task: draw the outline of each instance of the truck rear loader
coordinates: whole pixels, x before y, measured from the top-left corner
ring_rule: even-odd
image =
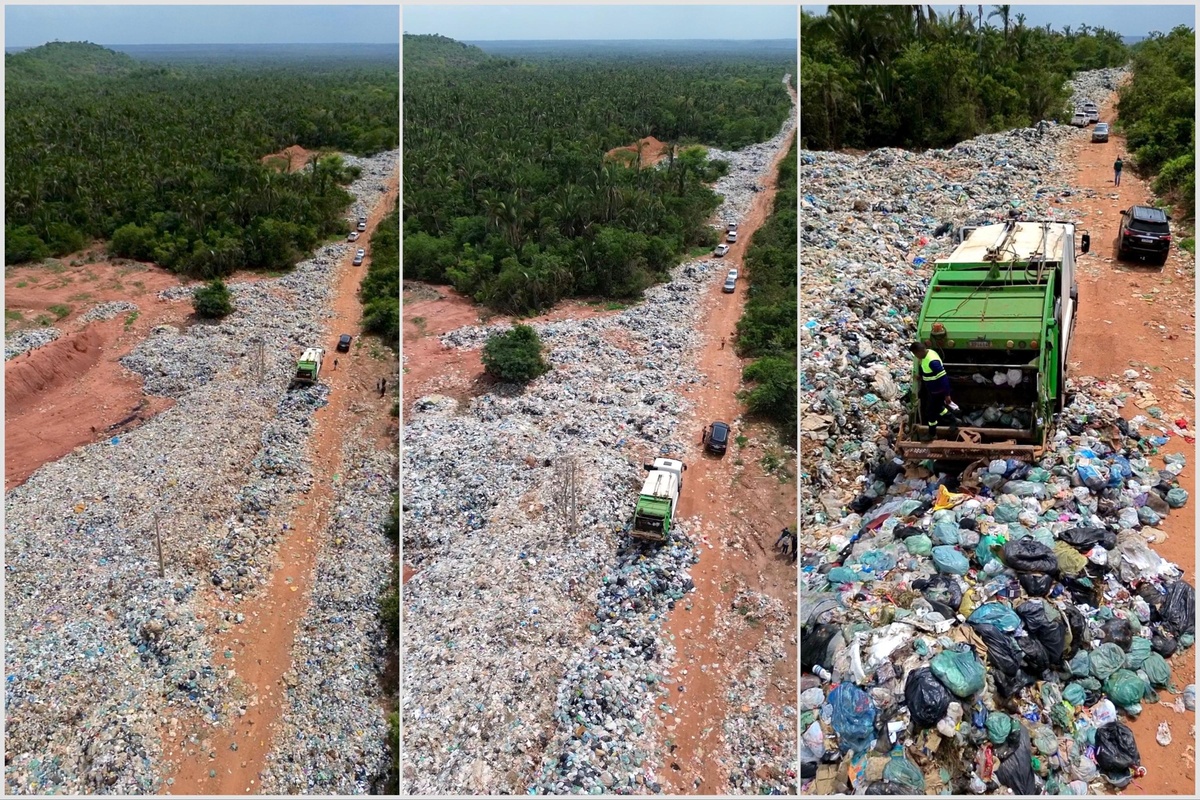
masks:
[[[1078,306],[1078,292],[1075,277],[1075,225],[1063,222],[1012,220],[971,229],[950,256],[936,261],[917,325],[916,338],[939,354],[951,385],[950,396],[958,407],[956,426],[938,425],[933,434],[921,414],[922,379],[915,362],[906,418],[896,447],[906,459],[1037,458],[1043,451],[1056,414],[1064,408],[1068,357]],[[1082,233],[1081,253],[1089,252],[1090,235]]]
[[[644,482],[638,498],[630,531],[631,535],[637,538],[660,542],[666,541],[669,536],[682,484],[682,476],[687,467],[680,461],[664,458],[656,458],[653,463],[642,465],[649,473]]]
[[[297,369],[291,386],[310,385],[316,383],[318,379],[325,350],[321,348],[307,348],[303,353],[297,363]]]

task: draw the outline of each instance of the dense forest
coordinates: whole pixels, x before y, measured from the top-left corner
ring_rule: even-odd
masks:
[[[381,221],[372,234],[371,243],[371,262],[367,273],[361,285],[361,298],[364,308],[363,329],[368,332],[376,334],[398,351],[400,334],[400,275],[399,252],[399,212],[398,204],[396,209]]]
[[[448,284],[502,313],[535,312],[569,296],[636,297],[692,249],[716,244],[716,233],[707,223],[720,200],[708,187],[728,165],[707,159],[702,144],[731,149],[766,139],[778,131],[791,105],[781,77],[794,70],[794,61],[780,55],[722,57],[703,55],[657,58],[614,53],[574,58],[555,55],[492,59],[478,49],[438,36],[404,37],[404,264],[407,277]],[[638,152],[628,159],[608,158],[605,152],[650,136],[667,144],[667,156],[655,169],[648,166],[655,153]]]
[[[1063,85],[1075,71],[1123,66],[1130,56],[1118,33],[1085,25],[1076,30],[1026,26],[1024,14],[1013,14],[1010,5],[966,6],[939,15],[932,6],[910,5],[880,6],[831,5],[826,15],[801,14],[801,115],[802,147],[816,149],[899,147],[943,147],[985,132],[1033,125],[1037,120],[1070,117],[1069,94]]]
[[[309,150],[330,149],[365,155],[398,146],[399,86],[395,64],[243,66],[232,64],[216,67],[147,65],[92,44],[54,43],[6,57],[6,264],[71,253],[93,239],[106,239],[115,254],[156,262],[169,269],[203,279],[227,274],[240,267],[276,269],[289,266],[324,239],[347,231],[344,212],[351,199],[342,187],[355,174],[334,157],[314,159],[312,168],[284,174],[261,162],[262,157],[296,143]]]
[[[745,367],[743,377],[751,387],[745,396],[749,411],[777,422],[785,439],[795,446],[798,419],[797,334],[798,195],[797,190],[797,147],[795,141],[780,166],[772,214],[755,233],[745,257],[745,267],[750,286],[745,310],[737,325],[736,349],[739,356],[756,359]]]
[[[1195,213],[1195,34],[1192,28],[1180,26],[1166,35],[1156,33],[1134,46],[1132,59],[1133,77],[1119,92],[1118,111],[1118,128],[1125,135],[1138,173],[1158,175],[1152,187],[1156,193],[1168,196],[1193,218]]]

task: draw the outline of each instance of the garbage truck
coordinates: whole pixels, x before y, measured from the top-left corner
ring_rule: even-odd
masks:
[[[933,433],[921,415],[922,382],[915,359],[906,415],[896,446],[905,459],[973,460],[979,458],[1035,459],[1042,454],[1056,414],[1065,406],[1068,357],[1078,309],[1078,290],[1075,277],[1077,226],[1068,222],[1012,219],[965,230],[958,246],[947,258],[936,260],[917,324],[916,338],[939,354],[951,385],[950,397],[957,407],[952,425],[938,424]],[[1089,252],[1091,235],[1081,230],[1080,252]]]
[[[681,461],[667,458],[656,458],[652,463],[642,465],[649,472],[642,486],[629,530],[633,537],[659,542],[666,541],[671,530],[686,467]]]
[[[310,385],[316,383],[321,369],[323,358],[325,352],[323,348],[306,348],[297,363],[297,369],[291,384],[292,387],[304,385]]]

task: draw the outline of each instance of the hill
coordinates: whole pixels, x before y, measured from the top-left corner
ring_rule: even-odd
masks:
[[[6,79],[34,81],[59,81],[67,78],[100,75],[125,75],[139,68],[137,61],[131,57],[89,42],[52,42],[14,54],[5,56],[5,69]]]
[[[437,34],[419,35],[405,34],[403,38],[403,56],[405,70],[421,67],[435,68],[475,66],[489,61],[490,57],[482,49]]]

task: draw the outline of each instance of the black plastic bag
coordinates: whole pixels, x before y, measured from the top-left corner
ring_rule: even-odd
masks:
[[[913,526],[898,526],[893,533],[895,539],[902,541],[913,536],[925,533],[921,528]]]
[[[1065,650],[1067,623],[1060,618],[1057,622],[1052,622],[1047,618],[1045,608],[1041,601],[1029,601],[1017,606],[1014,610],[1021,618],[1027,632],[1041,643],[1052,665],[1061,665]]]
[[[1168,587],[1165,599],[1159,611],[1160,616],[1167,629],[1177,637],[1195,633],[1195,589],[1185,581],[1179,581]]]
[[[800,647],[801,653],[802,671],[811,672],[816,665],[827,666],[828,659],[829,643],[840,633],[835,626],[827,624],[807,625],[802,628],[801,643]]]
[[[1028,686],[1033,686],[1037,680],[1022,669],[1017,671],[1015,675],[1009,676],[997,670],[992,675],[997,691],[1002,698],[1007,699],[1012,697]]]
[[[1075,605],[1087,605],[1098,608],[1102,603],[1102,594],[1100,590],[1104,583],[1096,581],[1091,574],[1079,577],[1063,576],[1059,580]],[[1081,581],[1083,577],[1090,578],[1092,585],[1088,586]]]
[[[1132,645],[1133,637],[1132,628],[1128,620],[1117,617],[1113,617],[1102,624],[1102,641],[1116,644],[1128,653]]]
[[[1086,642],[1087,636],[1087,623],[1082,613],[1072,604],[1067,604],[1063,610],[1063,615],[1066,619],[1071,636],[1071,641],[1064,654],[1064,661],[1069,660],[1081,649]]]
[[[909,673],[904,689],[905,701],[912,719],[919,727],[927,728],[932,727],[945,716],[952,698],[949,692],[935,676],[930,668],[922,667]]]
[[[909,788],[892,782],[881,780],[877,780],[870,783],[865,792],[866,795],[909,795],[913,791]]]
[[[1010,788],[1017,795],[1038,795],[1032,763],[1032,748],[1028,733],[1022,725],[1010,735],[1008,743],[1013,743],[1014,737],[1018,737],[1015,748],[1009,756],[1004,758],[994,774],[998,782]]]
[[[1032,597],[1045,597],[1050,591],[1054,584],[1054,579],[1052,576],[1040,573],[1018,573],[1018,580],[1022,588],[1026,594]]]
[[[874,472],[874,477],[879,480],[890,486],[898,475],[904,472],[904,466],[896,464],[894,460],[890,460],[880,465]]]
[[[1003,547],[1003,560],[1006,565],[1018,572],[1044,573],[1053,575],[1058,573],[1058,564],[1056,555],[1052,549],[1030,537],[1007,541]]]
[[[1168,634],[1160,632],[1153,634],[1151,641],[1151,650],[1165,658],[1169,658],[1176,652],[1178,645],[1175,639]]]
[[[951,576],[943,574],[938,574],[926,581],[915,581],[912,587],[922,591],[924,598],[946,617],[953,619],[962,601],[963,593],[957,581]]]
[[[1024,658],[1023,653],[1013,637],[993,625],[985,623],[971,623],[971,627],[987,646],[988,650],[987,660],[989,665],[1007,676],[1015,676],[1020,669]]]
[[[1015,640],[1023,655],[1023,667],[1026,671],[1035,676],[1043,676],[1052,663],[1046,650],[1039,640],[1032,636],[1023,636]]]
[[[849,503],[850,510],[859,515],[863,514],[879,502],[880,498],[870,496],[866,494],[862,494]]]
[[[965,518],[959,521],[959,525],[960,529],[963,529],[975,531],[978,527],[977,522],[974,518]]]
[[[1116,544],[1116,534],[1104,528],[1077,527],[1058,534],[1058,539],[1068,544],[1080,552],[1086,552],[1090,550],[1097,544],[1107,550],[1113,549]]]
[[[1126,772],[1142,763],[1134,735],[1130,728],[1119,721],[1115,721],[1097,729],[1095,736],[1096,762],[1103,772],[1120,773]]]

